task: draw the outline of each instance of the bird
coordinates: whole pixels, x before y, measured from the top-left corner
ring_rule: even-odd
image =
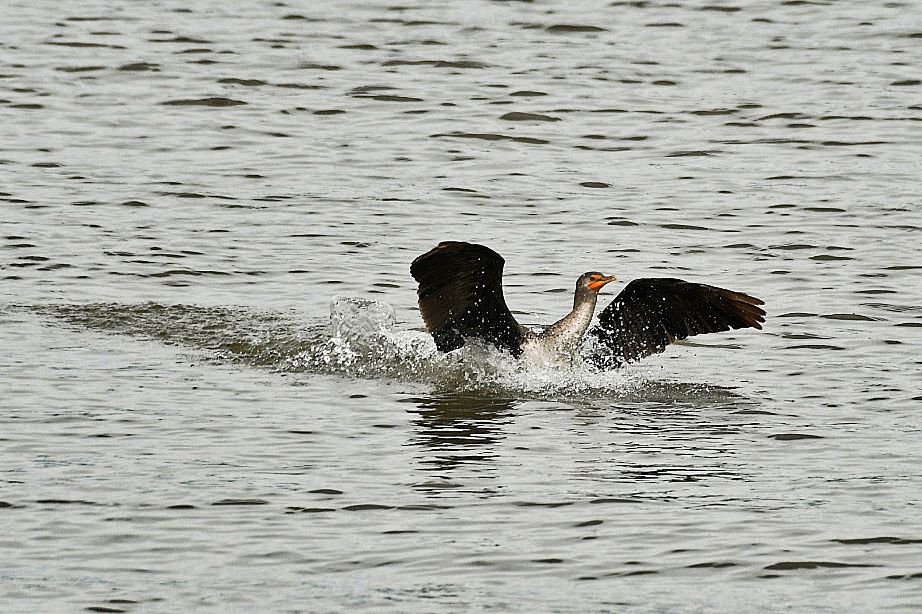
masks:
[[[502,285],[504,258],[495,251],[483,245],[459,241],[444,241],[412,261],[409,271],[418,284],[417,293],[420,314],[439,351],[446,353],[462,348],[467,341],[477,339],[512,355],[554,364],[571,364],[582,354],[588,364],[604,370],[613,369],[663,351],[671,344],[693,335],[745,328],[761,329],[766,315],[762,300],[743,293],[675,278],[641,278],[630,281],[611,303],[600,312],[596,324],[590,328],[601,289],[617,278],[591,270],[577,278],[572,311],[540,332],[519,324],[505,302]],[[583,344],[587,336],[591,343]]]

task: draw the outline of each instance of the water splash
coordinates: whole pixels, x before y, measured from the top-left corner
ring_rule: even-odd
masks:
[[[564,367],[551,367],[520,360],[487,344],[470,341],[461,349],[447,354],[438,351],[430,336],[423,331],[399,330],[393,310],[390,306],[374,301],[342,297],[331,304],[331,336],[324,348],[313,348],[299,357],[300,366],[309,371],[319,366],[347,375],[385,377],[428,383],[447,389],[498,394],[514,393],[543,398],[550,397],[597,396],[601,393],[622,392],[640,383],[645,378],[623,372],[602,372],[580,362]]]
[[[393,309],[388,305],[376,301],[352,298],[338,298],[331,303],[329,337],[321,343],[307,349],[292,359],[288,367],[294,370],[335,373],[352,376],[389,378],[466,387],[492,381],[497,371],[504,372],[515,359],[494,349],[473,344],[458,352],[444,354],[438,351],[430,336],[421,330],[399,330]]]
[[[471,342],[461,349],[447,354],[439,352],[425,330],[400,327],[392,306],[376,301],[354,298],[339,298],[332,302],[328,322],[303,321],[301,314],[266,313],[247,308],[162,305],[156,303],[55,305],[21,307],[78,328],[137,337],[204,352],[206,360],[241,363],[286,373],[319,374],[370,379],[384,379],[424,384],[436,391],[476,394],[488,397],[511,396],[522,399],[585,400],[601,399],[629,401],[647,396],[644,391],[653,386],[662,397],[662,383],[651,379],[645,369],[601,371],[580,362],[564,367],[529,364],[486,344]],[[681,398],[713,394],[713,387],[701,386],[678,393]]]

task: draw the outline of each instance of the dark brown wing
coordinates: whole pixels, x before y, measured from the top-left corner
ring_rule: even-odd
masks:
[[[610,368],[663,351],[669,344],[693,335],[750,327],[760,329],[766,312],[758,306],[764,302],[748,295],[712,286],[670,278],[648,278],[631,281],[611,304],[600,313],[598,324],[589,331],[598,341],[596,352],[590,359],[600,367]]]
[[[506,306],[502,289],[502,273],[504,260],[499,254],[485,246],[463,242],[446,241],[415,259],[409,270],[419,284],[418,299],[421,315],[439,350],[445,352],[463,347],[466,338],[476,337],[487,341],[518,356],[521,352],[522,329]]]

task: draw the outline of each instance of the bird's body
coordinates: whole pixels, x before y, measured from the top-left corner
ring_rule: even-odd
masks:
[[[579,293],[580,282],[577,282],[577,293],[571,312],[539,333],[526,336],[521,346],[524,355],[533,363],[552,365],[562,365],[572,362],[579,352],[583,338],[593,319],[597,301],[597,292]]]
[[[518,323],[506,305],[502,290],[503,257],[485,246],[448,240],[415,259],[410,272],[419,284],[418,293],[421,315],[439,350],[446,352],[462,347],[468,338],[478,338],[518,357],[524,355],[530,360],[548,364],[568,363],[578,355],[587,331],[595,339],[595,351],[588,359],[599,368],[611,368],[663,350],[669,344],[692,335],[747,327],[760,328],[766,314],[760,307],[762,301],[748,295],[707,285],[669,278],[638,279],[631,282],[599,316],[598,324],[590,329],[600,288],[616,279],[597,272],[584,273],[577,281],[572,311],[540,332],[531,331]]]

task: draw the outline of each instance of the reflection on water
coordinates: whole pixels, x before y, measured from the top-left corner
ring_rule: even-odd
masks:
[[[410,444],[421,448],[424,453],[418,460],[423,466],[446,473],[463,464],[487,464],[498,457],[497,444],[504,438],[502,426],[509,421],[518,402],[513,399],[477,396],[469,394],[448,392],[437,396],[406,398],[405,402],[414,404],[412,424],[414,429]]]

